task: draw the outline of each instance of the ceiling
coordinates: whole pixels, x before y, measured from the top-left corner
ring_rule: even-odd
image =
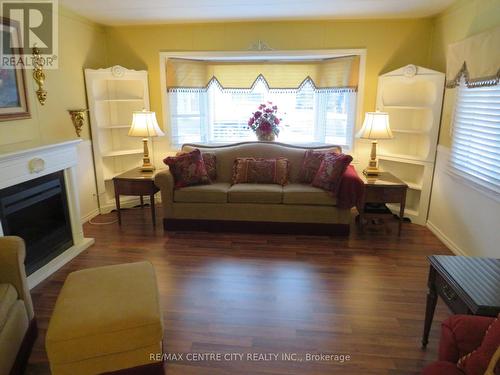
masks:
[[[59,0],[63,5],[77,13],[99,23],[110,25],[157,23],[237,21],[279,20],[334,19],[381,18],[403,18],[432,16],[440,12],[456,0]]]

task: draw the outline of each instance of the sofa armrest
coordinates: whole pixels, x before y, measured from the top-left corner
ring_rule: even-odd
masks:
[[[469,315],[453,315],[442,323],[441,331],[441,335],[439,347],[439,360],[457,363],[461,357],[471,352],[480,346],[486,331],[495,318]]]
[[[173,176],[168,168],[160,171],[154,176],[154,181],[155,185],[159,188],[161,193],[162,205],[164,209],[164,214],[168,214],[169,210],[173,204],[174,196],[174,180]]]
[[[22,299],[25,305],[29,319],[33,319],[34,313],[30,292],[27,283],[24,262],[26,253],[24,241],[20,237],[12,236],[7,236],[5,237],[0,237],[0,283],[7,283],[12,285],[16,288],[19,298]]]

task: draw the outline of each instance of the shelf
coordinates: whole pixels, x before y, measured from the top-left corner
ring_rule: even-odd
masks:
[[[97,128],[102,129],[126,129],[131,127],[131,125],[111,125],[109,126],[100,126]]]
[[[423,187],[422,186],[421,184],[418,184],[402,180],[408,185],[409,189],[420,191],[421,191]]]
[[[98,99],[95,101],[100,102],[142,102],[145,100],[142,98],[122,98],[120,99]]]
[[[386,202],[386,206],[394,213],[399,214],[399,204],[387,203]],[[414,217],[418,216],[418,211],[413,209],[407,208],[405,208],[405,217],[406,215],[410,216],[414,216]]]
[[[418,164],[423,165],[432,164],[433,162],[428,160],[422,159],[416,156],[403,154],[396,154],[381,153],[377,154],[378,159],[386,160],[404,162],[412,164]]]
[[[101,157],[112,157],[128,155],[139,154],[143,154],[144,150],[142,149],[132,149],[128,150],[119,150],[102,153]]]
[[[404,109],[415,110],[432,109],[432,106],[408,106],[390,105],[383,105],[383,108],[386,109]]]
[[[428,134],[428,131],[408,129],[397,129],[391,128],[392,131],[397,133],[414,134],[419,135]]]

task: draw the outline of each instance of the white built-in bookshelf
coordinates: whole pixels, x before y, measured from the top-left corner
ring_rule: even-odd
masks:
[[[445,77],[443,73],[413,65],[409,65],[379,76],[377,96],[377,109],[389,113],[390,125],[394,135],[394,139],[379,141],[379,148],[378,155],[380,168],[392,173],[407,183],[409,187],[406,204],[405,215],[414,223],[425,225],[427,218],[440,122]],[[399,206],[391,203],[388,207],[395,212],[399,212]]]
[[[114,191],[112,178],[125,171],[141,165],[143,151],[141,139],[127,135],[131,125],[132,113],[144,109],[149,110],[149,100],[148,77],[147,71],[139,71],[131,70],[118,66],[104,69],[85,69],[85,77],[90,120],[99,205],[100,213],[106,213],[115,208]],[[134,200],[133,196],[120,199],[126,204],[128,200]]]

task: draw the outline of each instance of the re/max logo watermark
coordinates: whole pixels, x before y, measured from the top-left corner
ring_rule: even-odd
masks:
[[[58,69],[58,0],[20,1],[10,1],[1,1],[1,11],[2,21],[1,25],[0,68],[6,69],[13,68],[29,68],[33,67],[33,49],[36,48],[39,52],[44,69]]]

